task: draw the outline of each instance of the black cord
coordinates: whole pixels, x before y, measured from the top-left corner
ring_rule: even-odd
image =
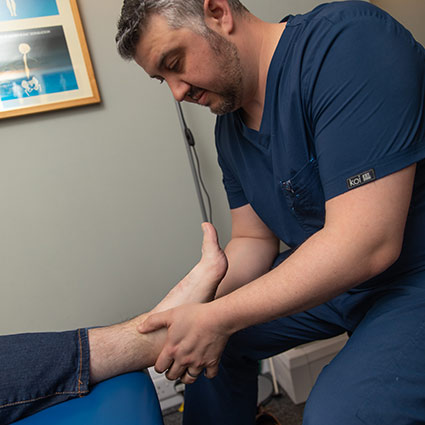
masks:
[[[196,165],[195,169],[196,173],[196,177],[201,188],[205,194],[207,199],[209,215],[206,219],[213,225],[212,212],[212,206],[210,197],[202,178],[201,171],[200,163],[195,146],[195,140],[193,135],[190,129],[187,125],[185,119],[182,108],[180,103],[177,103],[177,107],[180,113],[181,121],[184,131],[184,135],[189,148],[193,150]]]
[[[212,206],[210,197],[203,181],[201,173],[200,161],[199,160],[194,141],[193,136],[192,137],[193,145],[192,143],[191,147],[193,150],[196,162],[196,166],[197,175],[200,185],[206,196],[208,205],[209,217],[209,221],[212,225],[213,224],[212,211]]]

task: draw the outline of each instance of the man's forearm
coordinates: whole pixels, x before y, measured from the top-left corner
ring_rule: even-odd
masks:
[[[228,260],[228,269],[226,274],[219,286],[216,294],[216,298],[221,297],[256,279],[269,271],[278,253],[278,241],[274,239],[244,238],[238,237],[231,240],[224,250]]]
[[[226,296],[213,302],[217,311],[214,317],[220,317],[231,333],[252,325],[272,320],[276,318],[289,315],[306,310],[320,304],[384,271],[390,264],[379,265],[379,260],[374,260],[379,253],[374,246],[370,246],[370,250],[354,241],[344,241],[338,233],[329,234],[324,231],[320,231],[314,235],[277,268],[265,274],[241,288]]]
[[[381,273],[397,260],[402,249],[404,229],[409,208],[416,166],[412,165],[398,172],[329,200],[326,204],[326,219],[324,227],[308,239],[285,261],[272,271],[228,295],[213,302],[217,311],[216,317],[223,321],[220,325],[230,333],[248,326],[306,310],[327,301],[336,296]]]

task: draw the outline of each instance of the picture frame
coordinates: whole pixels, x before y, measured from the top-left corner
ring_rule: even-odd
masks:
[[[92,65],[76,0],[0,0],[0,119],[96,103],[101,101]]]

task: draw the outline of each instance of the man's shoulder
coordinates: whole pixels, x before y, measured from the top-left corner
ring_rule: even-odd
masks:
[[[339,1],[321,4],[308,13],[301,15],[296,15],[292,21],[292,25],[301,23],[326,21],[335,24],[345,21],[349,21],[357,18],[383,15],[387,14],[377,7],[365,1],[356,0],[354,1]]]
[[[400,27],[398,23],[387,13],[381,9],[365,1],[340,1],[322,4],[306,14],[294,16],[290,23],[295,27],[299,26],[295,44],[299,46],[298,50],[303,54],[303,63],[306,58],[318,58],[319,63],[323,55],[329,56],[330,45],[340,44],[354,46],[365,40],[375,39],[376,37]]]

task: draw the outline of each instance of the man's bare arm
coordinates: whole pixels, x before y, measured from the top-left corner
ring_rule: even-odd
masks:
[[[292,314],[314,307],[381,273],[397,260],[401,250],[406,220],[411,198],[416,166],[414,165],[403,170],[339,196],[327,202],[325,227],[312,236],[278,267],[250,283],[206,305],[189,305],[183,310],[178,308],[149,317],[140,330],[147,332],[166,326],[169,330],[166,344],[156,363],[157,370],[170,369],[168,374],[172,379],[180,376],[185,368],[190,367],[199,370],[206,368],[208,377],[216,376],[220,357],[228,338],[232,333],[249,326]]]
[[[326,203],[326,221],[323,229],[312,236],[278,267],[262,277],[222,299],[214,301],[218,316],[226,321],[232,332],[254,324],[306,310],[332,298],[383,272],[395,262],[400,254],[403,241],[405,224],[410,203],[416,166],[414,165],[401,171],[332,199]],[[235,310],[238,314],[229,314]]]
[[[224,296],[247,283],[252,281],[268,272],[278,252],[279,243],[276,237],[262,221],[249,204],[242,207],[231,210],[232,222],[232,237],[225,249],[225,253],[228,260],[228,269],[225,277],[220,284],[217,291],[217,298]]]

